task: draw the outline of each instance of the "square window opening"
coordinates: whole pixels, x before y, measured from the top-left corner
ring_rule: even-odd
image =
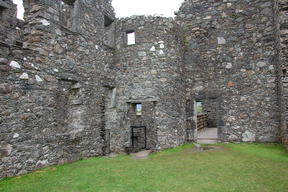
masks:
[[[135,38],[136,40],[135,35],[135,31],[126,31],[127,45],[134,45],[136,43]]]

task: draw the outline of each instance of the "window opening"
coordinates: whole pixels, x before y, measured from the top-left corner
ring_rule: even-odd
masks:
[[[4,11],[4,8],[0,6],[0,15],[1,19],[2,19]]]
[[[116,88],[112,88],[114,89],[111,89],[111,101],[110,106],[111,108],[115,108],[116,106],[116,92],[117,92]]]
[[[127,31],[126,33],[127,41],[127,45],[134,45],[135,43],[135,31]]]
[[[284,76],[286,75],[287,71],[287,69],[283,69],[282,71]]]
[[[62,4],[66,3],[67,4],[71,6],[73,6],[76,0],[62,0]]]
[[[61,23],[64,25],[62,26],[68,27],[72,27],[73,23],[73,16],[74,4],[75,0],[61,0],[60,7],[61,5],[61,13],[60,15],[61,19]]]
[[[203,111],[202,102],[198,101],[196,101],[196,110],[197,114],[203,113]]]
[[[24,20],[24,12],[25,12],[23,4],[23,0],[13,0],[13,3],[17,5],[17,18],[23,20]]]
[[[141,116],[142,114],[142,104],[140,103],[136,104],[135,103],[135,108],[136,114],[137,116]]]
[[[131,129],[131,133],[132,133],[131,137],[132,143],[132,152],[138,152],[144,149],[147,149],[147,133],[146,126],[142,126],[136,127],[137,126],[132,126]]]
[[[105,27],[109,27],[114,21],[109,17],[105,15],[104,16],[104,25]]]

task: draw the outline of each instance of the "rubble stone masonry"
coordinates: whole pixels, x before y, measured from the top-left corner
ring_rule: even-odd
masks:
[[[102,156],[112,152],[129,152],[145,148],[156,151],[177,146],[197,140],[195,102],[201,102],[204,113],[208,114],[208,126],[218,128],[219,140],[225,142],[281,142],[288,145],[288,133],[286,123],[288,90],[287,69],[288,5],[286,0],[185,0],[174,18],[168,18],[156,16],[135,16],[120,19],[116,18],[110,0],[24,0],[25,14],[23,22],[16,18],[16,7],[11,0],[0,0],[0,178],[9,177],[27,173],[45,166],[66,163],[93,156]],[[131,34],[135,34],[135,43],[130,41]]]

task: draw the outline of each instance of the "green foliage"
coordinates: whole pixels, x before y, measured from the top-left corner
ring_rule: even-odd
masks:
[[[123,155],[112,159],[102,158],[92,158],[61,166],[52,166],[24,176],[7,179],[0,182],[0,192],[7,192],[99,192],[188,192],[277,192],[283,192],[287,191],[288,181],[288,153],[280,145],[264,144],[221,144],[225,150],[214,151],[196,152],[188,151],[193,145],[186,145],[176,148],[153,154],[146,160],[133,160],[129,156]]]
[[[203,113],[202,104],[201,102],[196,102],[196,111],[199,115],[199,113]]]

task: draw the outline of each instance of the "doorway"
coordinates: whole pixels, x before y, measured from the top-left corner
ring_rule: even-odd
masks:
[[[132,151],[135,152],[147,149],[147,137],[146,126],[133,127],[132,125],[131,130],[131,137],[132,147]]]
[[[127,124],[130,128],[130,151],[134,152],[138,152],[145,149],[150,150],[156,150],[157,138],[155,126],[155,110],[156,102],[146,101],[132,101],[134,102],[128,103],[128,119]]]
[[[217,100],[215,99],[204,99],[206,100],[201,100],[195,101],[195,106],[194,104],[196,115],[196,131],[197,141],[198,143],[207,144],[214,144],[218,142],[218,138],[217,117]]]

